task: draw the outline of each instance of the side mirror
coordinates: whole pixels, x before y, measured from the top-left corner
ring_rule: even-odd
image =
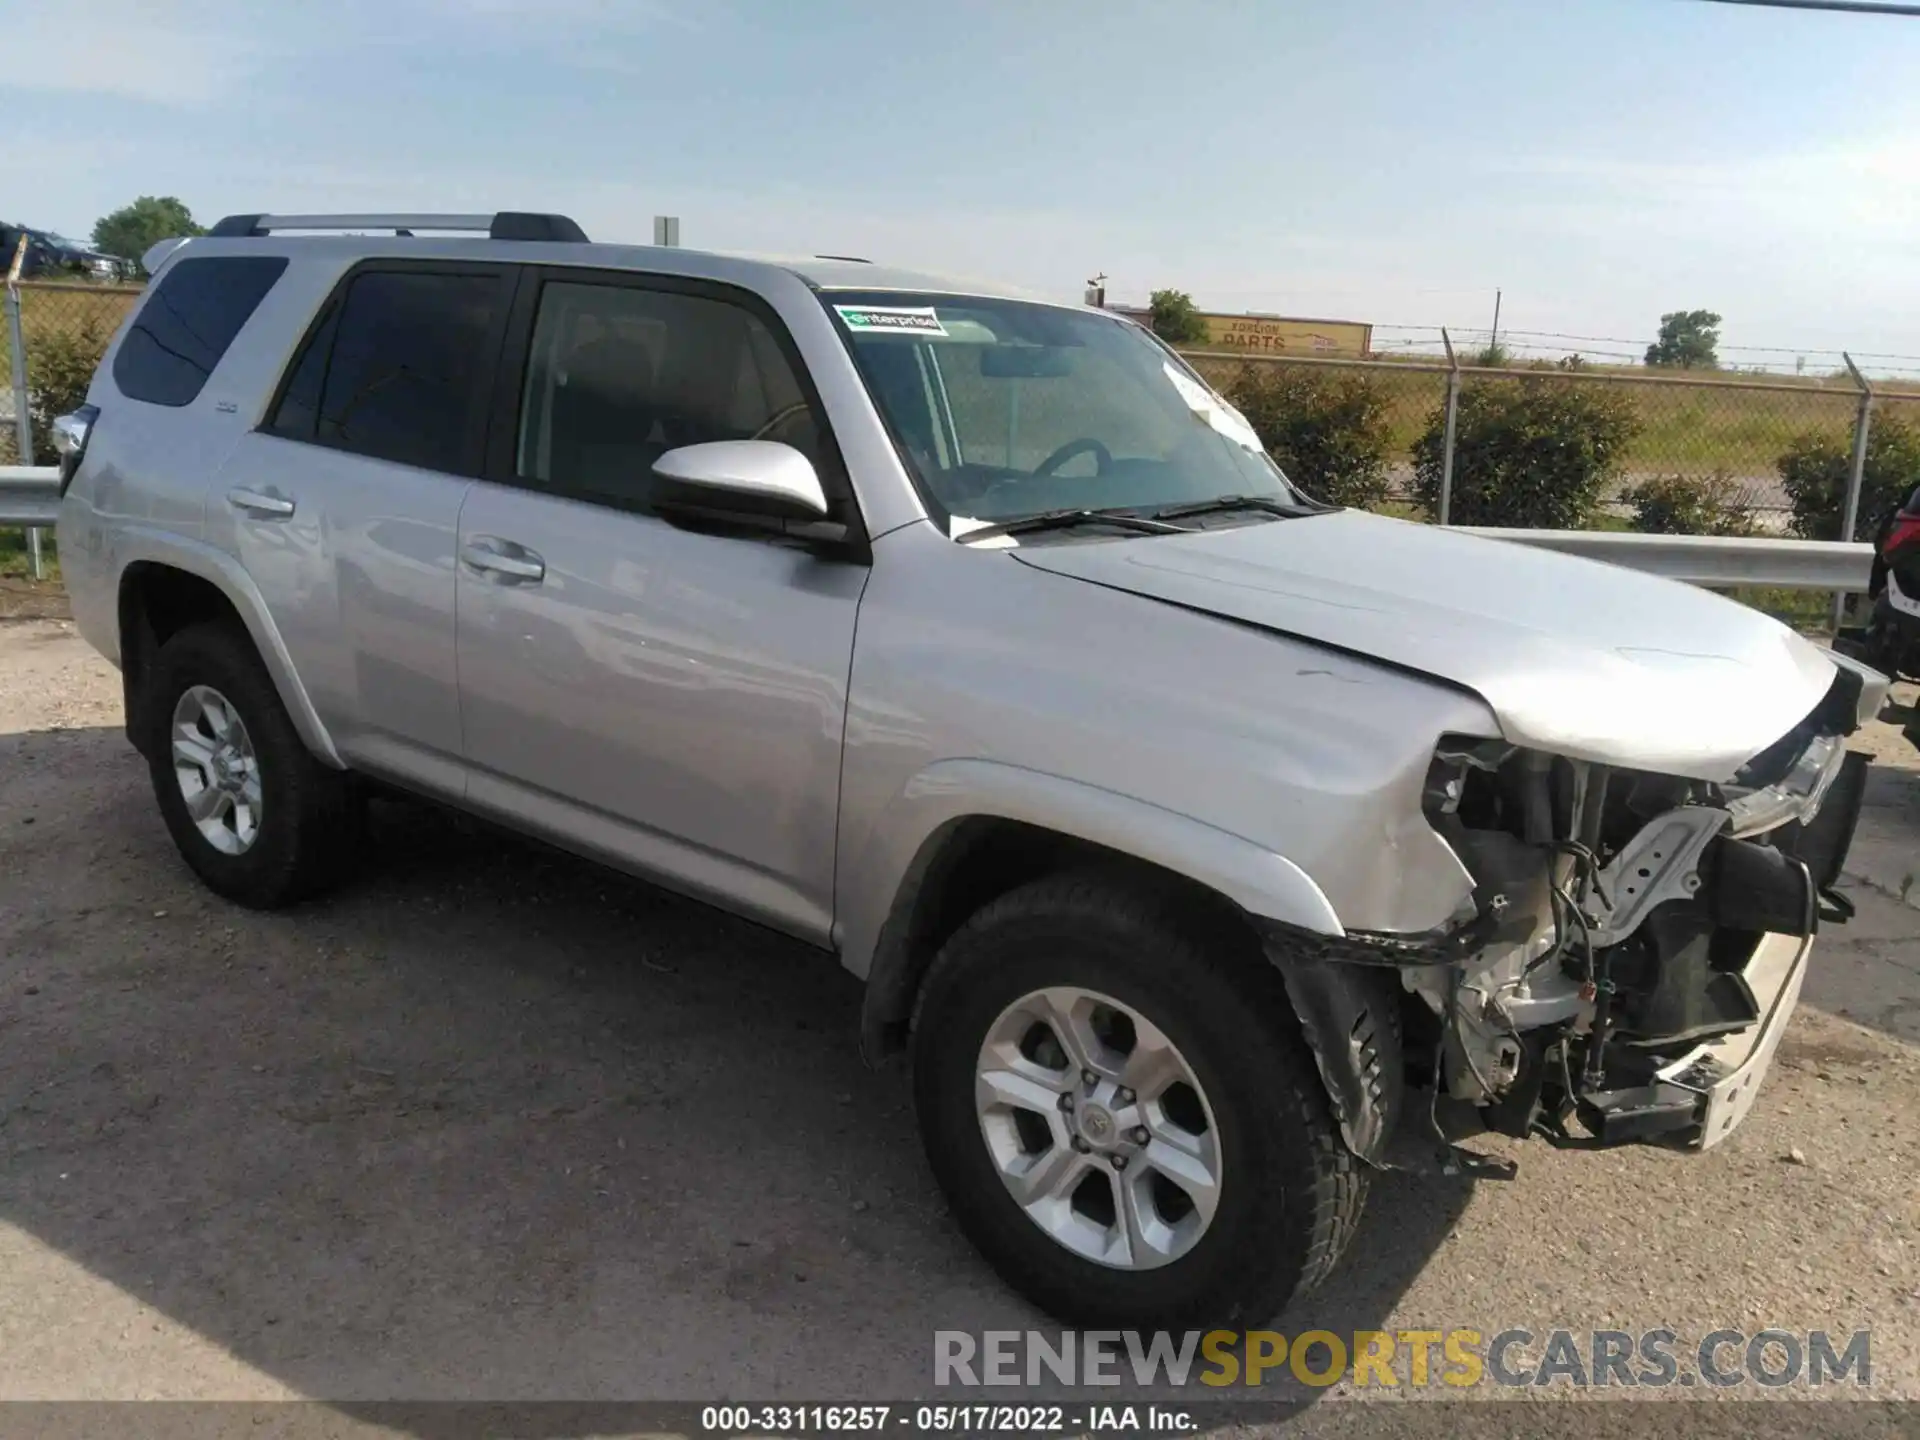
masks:
[[[812,463],[792,446],[768,440],[737,440],[694,444],[669,450],[655,461],[652,472],[658,484],[653,497],[655,508],[666,516],[723,521],[820,521],[828,517],[828,504]]]

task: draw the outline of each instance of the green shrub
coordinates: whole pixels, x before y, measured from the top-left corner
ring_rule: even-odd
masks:
[[[1150,325],[1156,335],[1173,345],[1195,344],[1209,339],[1209,328],[1188,293],[1172,289],[1159,289],[1150,294]]]
[[[1379,506],[1389,492],[1387,461],[1390,445],[1388,400],[1369,373],[1300,366],[1246,364],[1227,386],[1226,397],[1246,416],[1277,463],[1309,493],[1334,504],[1364,508]]]
[[[27,355],[29,413],[31,420],[36,464],[53,464],[57,459],[51,443],[51,421],[83,403],[93,375],[112,334],[99,320],[89,318],[76,327],[45,331],[34,338]]]
[[[1810,539],[1839,539],[1851,464],[1852,435],[1810,431],[1797,436],[1776,463],[1792,506],[1794,531]],[[1875,413],[1869,431],[1855,539],[1872,539],[1881,525],[1920,484],[1920,431],[1899,417]]]
[[[1627,489],[1622,497],[1634,510],[1634,530],[1652,534],[1737,536],[1753,534],[1751,508],[1741,497],[1740,487],[1724,469],[1709,476],[1672,475],[1652,477]]]
[[[1459,395],[1450,518],[1453,523],[1522,528],[1578,529],[1586,527],[1599,514],[1609,479],[1640,426],[1632,398],[1616,389],[1578,386],[1550,378],[1469,380]],[[1437,406],[1424,433],[1414,442],[1415,494],[1437,518],[1442,472],[1446,409]]]

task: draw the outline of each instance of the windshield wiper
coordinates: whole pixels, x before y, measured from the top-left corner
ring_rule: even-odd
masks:
[[[1073,508],[1043,512],[969,529],[955,538],[964,543],[1000,535],[1016,535],[1098,524],[1142,534],[1167,534],[1188,533],[1188,528],[1168,523],[1157,516],[1145,516],[1122,509]]]
[[[1158,508],[1147,513],[1149,518],[1165,520],[1244,510],[1253,510],[1284,518],[1299,518],[1324,512],[1324,507],[1291,503],[1267,497],[1239,495],[1223,495],[1208,500]]]

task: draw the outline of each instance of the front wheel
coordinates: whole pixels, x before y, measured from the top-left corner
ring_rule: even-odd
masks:
[[[1011,1285],[1069,1323],[1155,1328],[1257,1321],[1269,1318],[1331,1270],[1357,1221],[1365,1197],[1365,1172],[1342,1144],[1278,976],[1249,938],[1162,898],[1084,875],[1040,880],[991,903],[949,940],[926,978],[913,1042],[916,1102],[929,1160],[963,1229]]]

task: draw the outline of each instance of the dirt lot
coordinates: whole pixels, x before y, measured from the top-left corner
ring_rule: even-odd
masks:
[[[866,1072],[854,1052],[858,986],[828,960],[754,927],[418,806],[381,806],[364,878],[333,899],[283,916],[244,913],[206,895],[176,859],[119,723],[118,679],[59,621],[0,623],[0,1276],[0,1398],[868,1398],[929,1392],[933,1330],[1044,1326],[999,1284],[949,1225],[918,1150],[902,1074]],[[1692,1340],[1715,1328],[1872,1329],[1873,1393],[1920,1395],[1920,912],[1895,898],[1920,841],[1920,774],[1879,771],[1859,852],[1858,923],[1825,938],[1800,1011],[1754,1120],[1702,1159],[1641,1150],[1594,1156],[1525,1147],[1512,1184],[1383,1180],[1347,1267],[1281,1329],[1673,1327]]]

